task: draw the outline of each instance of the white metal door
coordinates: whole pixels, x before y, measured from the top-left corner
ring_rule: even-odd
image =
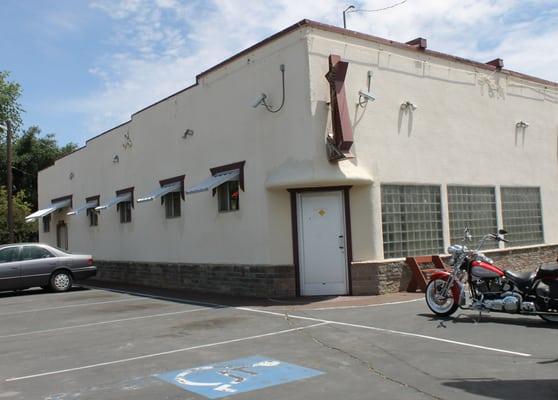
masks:
[[[343,193],[339,191],[326,192],[306,192],[298,194],[298,212],[300,281],[301,295],[342,295],[347,294],[347,271],[346,242]]]

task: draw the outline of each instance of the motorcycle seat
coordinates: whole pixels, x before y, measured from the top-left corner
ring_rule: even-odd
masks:
[[[518,272],[506,270],[504,272],[506,277],[513,281],[520,286],[524,286],[530,283],[535,279],[536,273],[535,271]]]
[[[541,265],[538,271],[538,277],[543,278],[547,278],[558,277],[558,263],[547,263]]]

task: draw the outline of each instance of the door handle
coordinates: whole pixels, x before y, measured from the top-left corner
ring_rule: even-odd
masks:
[[[344,237],[343,235],[339,235],[338,237],[339,241],[339,249],[344,249],[345,244],[344,241]]]
[[[14,270],[20,269],[17,267],[12,267],[9,269]]]

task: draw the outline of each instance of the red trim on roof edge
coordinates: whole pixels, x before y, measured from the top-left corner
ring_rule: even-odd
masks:
[[[479,62],[431,50],[418,47],[414,45],[390,40],[379,37],[358,32],[306,19],[300,21],[282,30],[245,49],[197,75],[195,83],[143,108],[131,115],[133,116],[170,98],[186,91],[198,85],[200,79],[206,75],[283,36],[297,29],[304,27],[309,27],[374,42],[380,44],[384,44],[404,49],[418,52],[440,58],[469,65],[488,70],[493,71],[496,67]],[[558,87],[558,82],[550,81],[510,70],[502,69],[501,71],[516,77],[555,87]],[[129,122],[129,121],[122,124],[88,140],[94,139]]]
[[[309,27],[374,42],[380,44],[384,44],[404,49],[418,52],[440,58],[469,65],[483,69],[494,71],[496,67],[479,62],[427,49],[423,49],[407,44],[353,31],[330,25],[321,23],[307,19],[303,19],[281,31],[266,38],[261,41],[197,75],[195,83],[143,108],[131,115],[133,116],[166,100],[176,95],[184,92],[198,85],[200,78],[229,63],[283,36],[299,28],[305,27]],[[554,82],[511,70],[501,69],[500,72],[509,74],[511,76],[558,88],[558,82]],[[86,143],[99,137],[130,122],[132,119],[87,140]]]

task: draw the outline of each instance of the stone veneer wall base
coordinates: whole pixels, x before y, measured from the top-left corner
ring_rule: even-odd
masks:
[[[275,297],[280,298],[296,296],[296,287],[294,265],[274,266],[192,264],[109,261],[95,261],[99,271],[95,279],[171,289],[184,289],[201,292],[258,297]],[[397,260],[390,262],[356,262],[351,265],[352,295],[377,295],[405,291],[411,279],[411,273],[403,260]],[[526,270],[533,270],[543,263],[555,261],[558,255],[558,245],[542,245],[526,248],[495,250],[486,251],[486,255],[493,259],[501,268],[519,271]]]
[[[96,279],[103,281],[117,282],[162,288],[177,289],[185,289],[199,292],[249,296],[254,297],[292,297],[296,296],[294,266],[267,266],[233,265],[159,263],[112,261],[96,261],[95,264],[98,268]]]
[[[405,291],[411,279],[411,273],[404,261],[399,260],[391,262],[356,262],[351,265],[352,295],[377,295],[402,291]],[[493,250],[489,250],[484,253],[494,260],[495,264],[501,268],[519,271],[534,270],[542,263],[555,262],[558,255],[558,245],[542,245],[526,248]],[[425,268],[429,268],[426,264]]]

